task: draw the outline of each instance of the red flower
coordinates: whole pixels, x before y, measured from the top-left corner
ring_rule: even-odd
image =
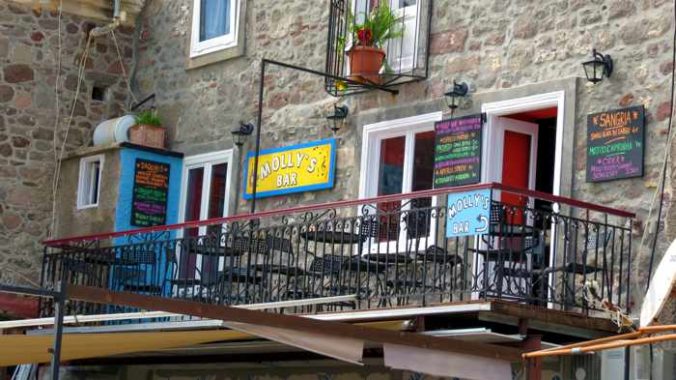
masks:
[[[360,45],[367,46],[373,45],[372,44],[372,32],[370,29],[366,28],[362,28],[357,31],[357,37],[360,43]]]

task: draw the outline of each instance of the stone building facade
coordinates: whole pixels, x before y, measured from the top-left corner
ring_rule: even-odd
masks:
[[[428,80],[401,85],[397,96],[375,91],[341,99],[332,98],[323,91],[323,78],[278,68],[270,69],[265,84],[262,148],[273,147],[332,136],[324,118],[332,104],[349,104],[348,125],[336,133],[339,143],[336,187],[331,191],[301,194],[261,201],[261,209],[358,197],[362,130],[366,124],[447,109],[442,96],[454,79],[470,83],[470,97],[455,114],[480,113],[482,103],[557,90],[566,90],[567,101],[564,155],[572,158],[564,160],[561,177],[561,195],[637,212],[633,242],[641,241],[652,197],[658,187],[670,113],[671,53],[674,29],[672,3],[656,0],[628,1],[480,1],[462,2],[438,0],[433,3]],[[132,80],[142,93],[156,93],[158,109],[170,130],[171,147],[189,155],[232,147],[230,131],[241,120],[254,120],[257,108],[257,84],[262,57],[323,71],[327,42],[328,2],[294,2],[246,1],[244,55],[196,67],[188,56],[192,2],[188,0],[172,2],[149,0],[142,15],[142,31],[150,37],[138,46],[138,71]],[[586,116],[590,113],[633,105],[645,105],[647,115],[646,130],[645,173],[644,177],[605,183],[585,183]],[[585,80],[581,62],[589,59],[592,48],[612,55],[616,64],[613,76],[594,86]],[[665,213],[673,223],[674,207],[670,208],[673,176],[669,174],[666,181]],[[667,224],[667,233],[660,236],[659,254],[676,235],[676,228]],[[642,250],[640,257],[642,268],[649,253]],[[244,202],[239,201],[238,211],[247,211]],[[251,138],[242,149],[253,149]]]
[[[275,148],[333,137],[338,141],[335,186],[329,190],[298,193],[258,200],[258,212],[376,195],[365,190],[365,168],[368,132],[374,127],[422,116],[450,117],[443,93],[456,81],[469,83],[469,95],[462,100],[455,117],[486,112],[486,105],[507,107],[510,101],[554,94],[555,113],[541,119],[555,124],[557,164],[550,162],[554,185],[548,191],[562,196],[637,213],[632,225],[633,311],[639,310],[649,262],[656,198],[666,151],[676,154],[674,144],[668,145],[673,93],[674,5],[663,0],[494,0],[433,0],[432,5],[427,79],[399,85],[397,95],[375,90],[343,98],[328,96],[322,77],[278,66],[268,66],[261,105],[258,90],[262,59],[270,59],[323,72],[326,56],[330,1],[239,0],[240,10],[234,47],[199,55],[193,54],[192,40],[195,0],[147,0],[133,27],[122,27],[115,30],[121,58],[110,36],[95,38],[89,47],[79,96],[73,102],[78,86],[78,66],[87,45],[87,31],[100,24],[79,16],[40,10],[5,0],[0,5],[0,282],[36,283],[42,255],[41,240],[51,236],[52,200],[53,173],[61,144],[77,158],[91,145],[93,129],[100,121],[125,114],[133,101],[154,94],[153,104],[168,131],[167,149],[184,154],[181,192],[185,193],[187,164],[207,155],[228,157],[227,215],[247,213],[252,202],[242,199],[245,155],[254,149],[255,135],[237,147],[230,132],[242,122],[256,122],[257,109],[262,106],[261,148]],[[586,180],[587,116],[591,113],[639,105],[646,107],[644,176],[592,184]],[[655,261],[676,236],[676,201],[673,197],[675,163],[671,159],[667,168],[663,213]],[[586,81],[581,63],[589,59],[592,48],[613,56],[615,64],[613,75],[594,85]],[[325,117],[336,105],[348,105],[350,114],[340,129],[333,133]],[[73,118],[67,137],[65,131],[72,104]],[[60,210],[66,220],[78,210]],[[73,161],[68,172],[75,177],[77,164]],[[58,50],[63,58],[58,72]],[[665,321],[675,314],[668,309]],[[185,377],[197,376],[189,370]]]
[[[338,100],[326,94],[320,77],[278,68],[270,68],[265,85],[262,148],[274,147],[332,136],[324,117],[336,102],[351,107],[347,124],[336,133],[339,145],[336,187],[332,190],[262,200],[259,209],[358,197],[362,131],[365,124],[445,110],[443,94],[454,79],[470,83],[470,95],[457,114],[480,112],[482,103],[555,90],[565,90],[570,100],[566,109],[569,124],[565,153],[577,158],[564,161],[561,194],[637,212],[634,241],[643,233],[651,199],[658,185],[670,111],[672,5],[663,1],[550,1],[546,2],[512,1],[455,3],[447,0],[433,2],[428,79],[402,85],[397,96],[375,91]],[[193,1],[148,0],[138,19],[136,30],[125,26],[116,33],[125,67],[137,98],[154,93],[159,113],[169,131],[169,148],[190,155],[233,148],[231,130],[241,121],[254,120],[257,111],[257,85],[262,57],[323,71],[327,43],[328,3],[243,1],[240,50],[230,55],[190,59],[190,41]],[[39,241],[49,235],[54,148],[64,136],[64,125],[77,84],[77,66],[87,40],[85,32],[95,25],[89,20],[65,13],[60,17],[54,10],[35,11],[29,6],[6,1],[2,3],[3,27],[0,49],[3,59],[1,97],[3,112],[0,138],[2,222],[2,279],[12,281],[35,272],[41,252]],[[647,110],[645,176],[604,185],[584,182],[585,123],[587,113],[640,104]],[[115,46],[109,36],[94,39],[85,68],[85,80],[74,108],[74,119],[65,145],[67,149],[90,145],[92,129],[99,121],[122,114],[130,103]],[[584,80],[580,62],[587,59],[592,47],[614,56],[616,67],[612,77],[593,87]],[[59,131],[54,141],[56,102],[54,88],[60,25],[62,33],[62,51]],[[232,188],[230,214],[247,210],[247,203],[240,198],[240,182]],[[671,207],[671,175],[667,175],[665,212],[673,222],[675,211]],[[235,173],[241,173],[244,152],[253,149],[253,138],[240,149],[235,148],[239,161]],[[103,101],[91,99],[93,86],[106,89]],[[659,240],[662,248],[676,233],[666,222],[667,233]]]
[[[133,28],[125,27],[118,29],[116,36],[121,58],[110,35],[92,39],[86,61],[82,61],[89,30],[104,23],[68,13],[59,14],[52,6],[39,9],[31,5],[4,0],[0,4],[0,281],[6,283],[39,284],[42,250],[41,241],[49,237],[52,211],[52,184],[57,158],[63,144],[65,152],[91,144],[93,129],[100,121],[117,116],[129,108],[129,98],[121,64],[128,72],[133,66]],[[83,78],[75,104],[73,100],[78,88],[78,72],[80,61],[84,62]],[[67,123],[72,111],[72,121],[69,129]],[[96,86],[97,95],[91,96]]]

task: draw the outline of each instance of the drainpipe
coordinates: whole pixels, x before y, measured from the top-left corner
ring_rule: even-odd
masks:
[[[121,0],[114,0],[113,14],[113,18],[115,19],[119,19],[120,17],[120,10]]]
[[[120,9],[121,5],[121,0],[114,0],[113,9],[113,21],[105,26],[93,28],[90,32],[91,37],[99,37],[109,33],[115,29],[120,25],[121,20],[121,16],[124,17]]]

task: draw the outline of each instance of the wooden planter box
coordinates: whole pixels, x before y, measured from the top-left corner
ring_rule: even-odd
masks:
[[[129,133],[129,139],[131,143],[156,148],[161,149],[165,149],[165,130],[162,126],[158,126],[139,124],[130,128]]]

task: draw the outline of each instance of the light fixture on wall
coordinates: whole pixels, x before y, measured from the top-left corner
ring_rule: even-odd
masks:
[[[593,49],[592,52],[592,60],[587,61],[582,63],[586,76],[588,81],[595,84],[601,81],[605,78],[611,76],[613,69],[613,61],[610,55],[604,55]]]
[[[349,110],[348,106],[344,105],[338,106],[334,104],[334,113],[326,117],[329,123],[329,127],[335,134],[339,130],[342,125],[349,114]]]
[[[445,94],[444,93],[447,105],[451,110],[455,110],[459,105],[459,98],[464,97],[468,94],[468,85],[464,82],[458,83],[455,81],[453,81],[453,87],[447,91]]]
[[[233,137],[234,144],[239,147],[241,147],[248,136],[252,135],[255,126],[251,123],[240,122],[239,127],[232,130],[231,133]]]

